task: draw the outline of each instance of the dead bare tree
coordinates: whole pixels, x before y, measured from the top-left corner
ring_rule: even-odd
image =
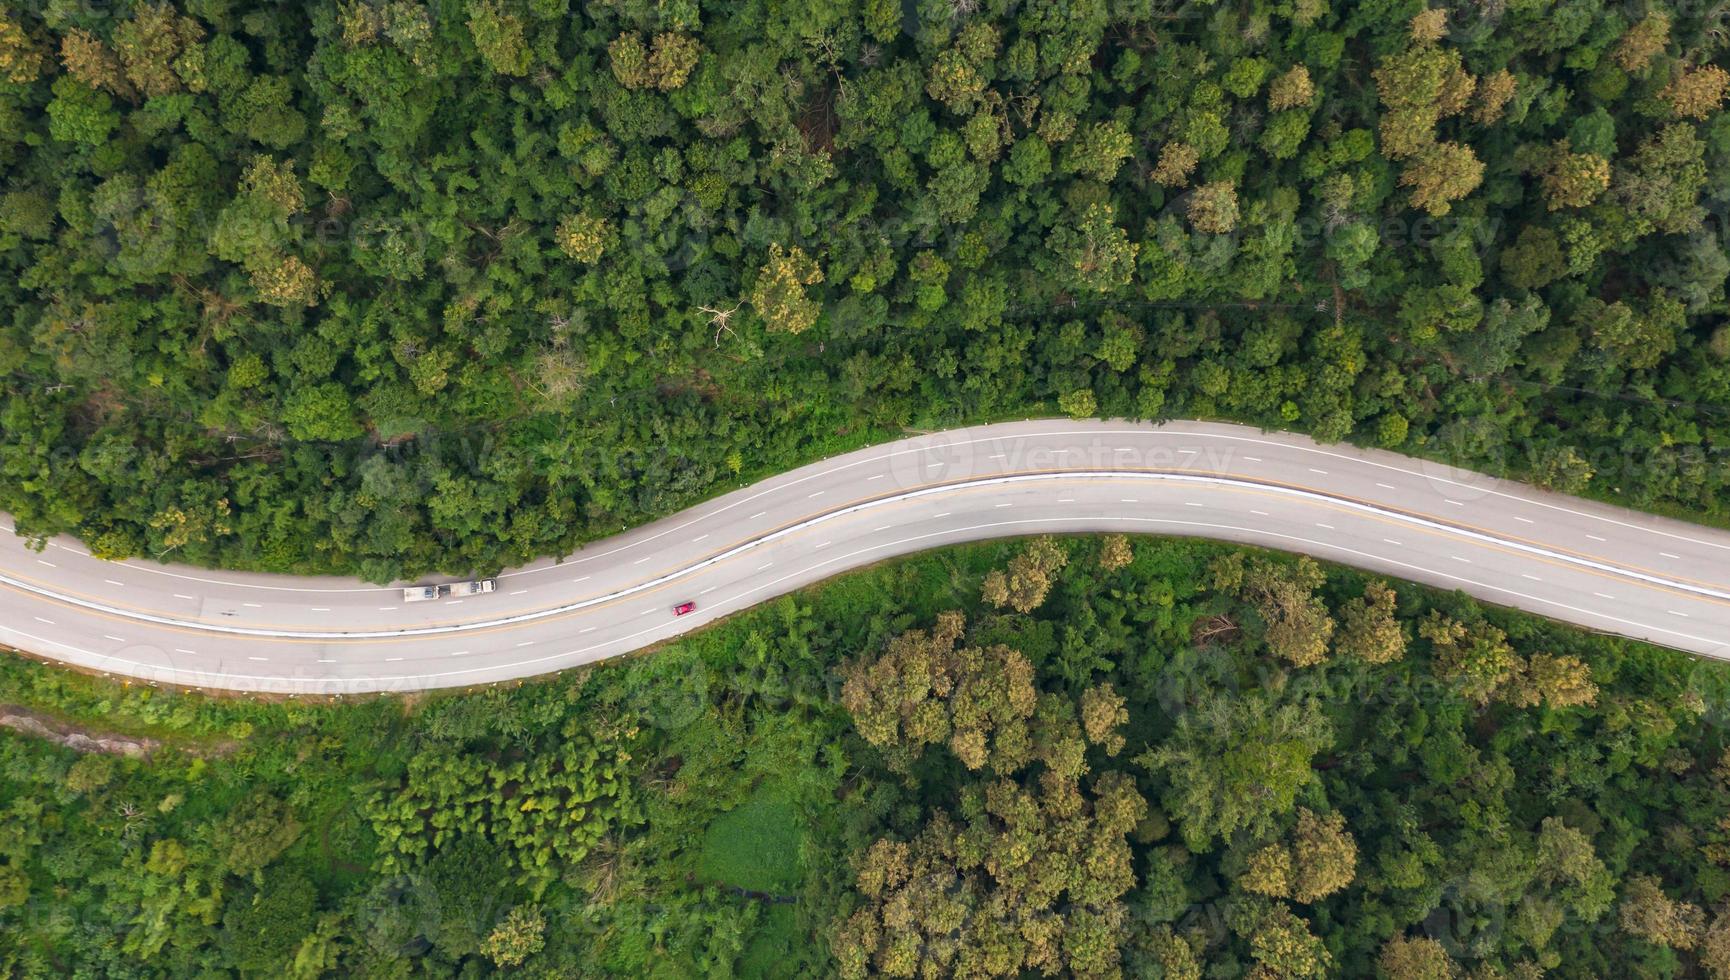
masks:
[[[723,310],[708,306],[700,306],[699,311],[709,315],[708,325],[716,328],[714,336],[714,347],[719,350],[722,333],[725,333],[736,337],[736,334],[729,325],[731,317],[741,308],[742,303],[735,303],[731,308]]]
[[[1197,645],[1226,641],[1234,637],[1239,631],[1238,625],[1225,615],[1215,615],[1196,621],[1192,638]]]

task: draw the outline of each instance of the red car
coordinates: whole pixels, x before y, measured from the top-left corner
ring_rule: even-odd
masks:
[[[675,616],[682,616],[693,612],[697,605],[692,601],[685,601],[675,606],[673,609]]]

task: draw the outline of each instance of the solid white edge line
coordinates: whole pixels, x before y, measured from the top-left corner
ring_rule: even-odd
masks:
[[[1368,459],[1362,454],[1371,450],[1362,450],[1356,455],[1333,452],[1317,445],[1294,445],[1269,438],[1216,431],[1201,433],[1188,428],[1158,428],[1116,429],[1072,429],[1068,431],[1037,431],[1014,436],[988,435],[943,443],[943,447],[953,450],[988,442],[1001,442],[1007,438],[1019,440],[1040,440],[1044,438],[1094,438],[1099,441],[1108,436],[1132,436],[1164,438],[1183,438],[1191,440],[1199,435],[1212,440],[1259,445],[1346,461],[1413,476],[1455,487],[1469,488],[1472,492],[1483,493],[1509,500],[1516,500],[1534,507],[1544,507],[1567,514],[1645,532],[1730,552],[1730,544],[1724,544],[1648,526],[1639,525],[1600,514],[1588,513],[1524,495],[1509,492],[1449,478],[1445,476]],[[701,520],[709,518],[787,488],[796,487],[802,483],[858,466],[870,466],[891,461],[897,456],[911,454],[925,454],[932,448],[927,445],[912,445],[912,447],[894,448],[880,454],[866,455],[859,459],[826,469],[821,469],[777,483],[777,478],[771,478],[764,483],[773,483],[773,487],[764,487],[751,495],[700,514],[634,542],[640,544],[684,530]],[[301,589],[284,585],[268,585],[250,582],[232,582],[218,578],[202,578],[144,564],[135,564],[125,561],[121,566],[168,577],[241,589],[271,589],[283,592],[391,592],[395,587],[366,587],[362,589]],[[535,565],[503,573],[500,578],[528,575],[560,567],[558,563]],[[1458,469],[1443,462],[1412,459],[1418,466],[1438,466],[1482,480],[1496,480],[1488,476]],[[609,556],[632,545],[622,545],[615,549],[573,559],[573,564]],[[958,429],[958,433],[967,433],[991,426],[975,426],[970,429]],[[1051,451],[1058,455],[1069,455],[1069,448],[1059,448]],[[1040,424],[1060,424],[1059,419],[1041,419]],[[1261,457],[1246,456],[1247,461],[1261,462]],[[1523,523],[1536,523],[1525,518],[1514,518]],[[0,530],[17,530],[5,524]],[[702,504],[691,508],[702,512]],[[870,452],[870,446],[857,452]],[[760,518],[764,514],[754,514],[753,519]],[[810,466],[819,466],[813,462]]]
[[[1364,450],[1355,455],[1327,450],[1319,445],[1305,445],[1232,432],[1206,431],[1200,437],[1325,457],[1394,472],[1581,517],[1730,552],[1730,545],[1575,509],[1539,499],[1367,458]],[[633,542],[638,545],[689,528],[698,522],[813,479],[861,466],[881,464],[903,455],[930,452],[928,444],[888,450],[779,482],[774,477],[762,482],[772,485],[708,512],[701,503],[692,508],[700,514]],[[945,442],[943,448],[951,450],[1010,438],[1021,440],[1092,438],[1123,436],[1195,439],[1199,434],[1190,428],[1147,427],[1127,430],[1105,427],[1090,430],[1038,431],[1008,436],[998,433]],[[345,593],[371,591],[395,591],[395,587],[377,587],[329,589],[305,588],[204,578],[128,561],[118,563],[123,567],[205,584],[300,593]],[[1496,479],[1432,460],[1412,459],[1416,465],[1441,467],[1482,480]],[[560,567],[556,561],[502,573],[500,578],[537,573]],[[610,555],[632,545],[623,545],[608,551],[571,559],[574,564]],[[976,432],[990,426],[953,430],[960,433]],[[1056,455],[1068,455],[1070,448],[1053,449]],[[1059,424],[1056,419],[1041,419],[1041,423]],[[1260,458],[1245,456],[1246,460],[1261,462]],[[0,529],[16,530],[8,525],[0,524]],[[856,452],[871,453],[872,446]],[[1525,518],[1515,518],[1526,523],[1535,523]]]
[[[360,640],[449,634],[514,625],[559,616],[653,589],[777,540],[845,516],[908,500],[982,487],[1076,479],[1127,479],[1237,487],[1327,503],[1337,508],[1366,513],[1439,532],[1683,592],[1730,601],[1730,592],[1704,587],[1508,539],[1317,492],[1230,478],[1190,474],[1081,471],[1069,473],[1008,475],[918,489],[858,503],[794,523],[663,575],[605,594],[554,607],[469,623],[379,630],[337,631],[286,630],[207,623],[120,609],[80,597],[68,596],[0,573],[0,583],[70,605],[139,621],[217,634],[296,639]]]
[[[147,668],[151,672],[254,682],[256,690],[277,690],[280,683],[299,683],[312,692],[339,684],[355,694],[394,689],[390,682],[420,683],[429,680],[520,667],[530,667],[583,655],[662,630],[665,623],[583,648],[527,661],[452,671],[393,676],[374,675],[360,678],[316,678],[230,674],[175,668],[164,668],[94,653],[61,641],[37,637],[0,623],[0,630],[96,658],[102,662]],[[1333,550],[1352,556],[1379,561],[1418,573],[1415,577],[1430,576],[1518,598],[1600,620],[1703,644],[1714,644],[1720,641],[1625,619],[1404,562],[1296,536],[1238,526],[1157,518],[1116,518],[1131,523],[1192,527],[1213,531],[1242,531]],[[723,606],[779,585],[795,577],[863,555],[952,533],[954,529],[917,535],[837,555],[719,602]],[[983,530],[1047,522],[1033,519],[975,525],[964,530]],[[596,627],[584,627],[579,633],[593,632]],[[177,648],[177,652],[191,654],[195,652]],[[441,686],[462,686],[459,681]]]

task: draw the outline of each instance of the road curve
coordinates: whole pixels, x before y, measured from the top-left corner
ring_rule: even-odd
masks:
[[[221,572],[142,561],[105,562],[67,538],[35,551],[21,538],[0,539],[0,643],[101,673],[196,688],[325,695],[482,685],[559,670],[639,649],[837,573],[888,558],[959,542],[1040,533],[1119,531],[1209,537],[1298,552],[1444,588],[1576,624],[1714,657],[1730,658],[1730,533],[1566,497],[1422,460],[1226,424],[1043,420],[941,432],[858,451],[794,470],[564,556],[505,572],[495,594],[405,605],[398,590],[342,579]],[[671,607],[688,599],[697,611],[675,618]]]

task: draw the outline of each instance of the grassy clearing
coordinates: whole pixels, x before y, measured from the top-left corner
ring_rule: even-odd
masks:
[[[795,805],[781,796],[775,788],[766,785],[744,803],[717,819],[704,836],[699,862],[699,877],[704,881],[779,895],[796,887],[801,878],[800,851],[804,836],[803,822]]]

